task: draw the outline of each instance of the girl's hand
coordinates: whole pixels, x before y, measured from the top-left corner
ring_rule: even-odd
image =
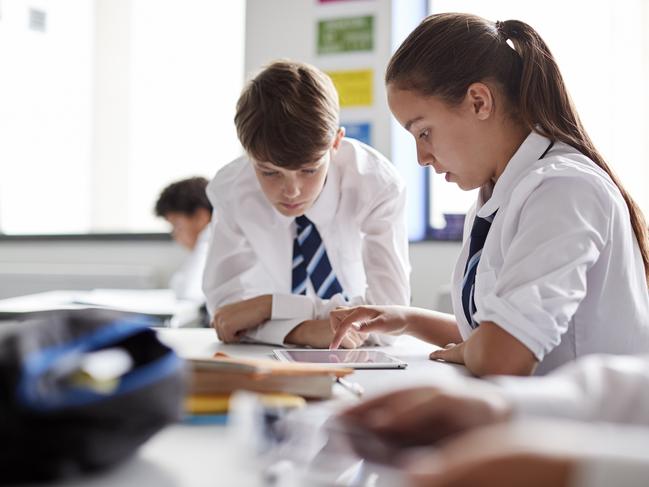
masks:
[[[454,363],[458,364],[465,365],[464,351],[465,347],[465,342],[458,343],[460,344],[451,343],[445,346],[444,348],[433,351],[428,357],[432,360],[442,360],[446,362]]]
[[[367,305],[350,308],[346,307],[341,307],[331,312],[329,322],[334,335],[330,345],[331,350],[339,347],[344,338],[352,331],[366,333],[373,332],[395,334],[402,334],[408,329],[407,318],[408,308],[404,306],[374,306]]]

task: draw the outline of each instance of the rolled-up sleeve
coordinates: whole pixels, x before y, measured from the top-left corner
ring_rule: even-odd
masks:
[[[587,272],[597,260],[608,238],[612,205],[600,196],[601,192],[593,191],[591,184],[575,177],[556,177],[546,179],[531,192],[519,212],[505,212],[502,224],[514,229],[504,251],[503,264],[497,277],[492,270],[476,275],[475,301],[477,310],[475,319],[480,322],[494,322],[530,349],[539,361],[559,343],[578,307],[586,294]],[[524,185],[516,190],[526,190]]]
[[[254,280],[248,277],[258,260],[247,239],[236,223],[230,216],[230,211],[213,199],[214,210],[211,234],[203,276],[203,289],[206,299],[208,312],[212,315],[217,308],[223,305],[263,294],[263,284],[256,286]]]

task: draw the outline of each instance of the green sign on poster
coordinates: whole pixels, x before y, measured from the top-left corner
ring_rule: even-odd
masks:
[[[362,16],[360,17],[351,17],[323,20],[318,22],[318,45],[317,50],[318,54],[328,54],[349,52],[356,51],[371,51],[373,48],[373,30],[374,20],[373,16]]]

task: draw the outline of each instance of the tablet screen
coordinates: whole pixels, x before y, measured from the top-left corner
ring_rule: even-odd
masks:
[[[368,366],[383,367],[401,367],[406,366],[404,362],[381,351],[371,350],[334,350],[290,349],[288,350],[277,350],[276,355],[283,355],[285,359],[295,362],[338,365],[343,366],[354,364],[364,364]]]

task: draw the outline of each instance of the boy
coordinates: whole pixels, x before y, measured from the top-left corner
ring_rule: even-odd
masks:
[[[161,193],[155,205],[155,214],[167,220],[172,225],[172,235],[174,240],[192,253],[179,270],[172,276],[169,286],[175,292],[177,299],[186,299],[203,303],[205,299],[201,288],[202,276],[209,243],[209,225],[212,215],[212,206],[207,197],[205,191],[208,183],[207,179],[200,177],[192,177],[174,183],[166,187]]]
[[[405,187],[391,163],[376,151],[357,141],[344,138],[344,129],[340,128],[338,96],[330,78],[313,66],[296,62],[278,61],[268,66],[245,87],[238,101],[235,122],[239,139],[247,154],[222,168],[208,186],[207,193],[216,211],[214,233],[219,239],[210,243],[203,284],[213,327],[222,341],[235,342],[243,338],[267,343],[306,345],[319,348],[328,348],[332,334],[327,317],[335,307],[366,303],[410,304],[409,266],[405,212]],[[342,346],[353,347],[361,345],[367,337],[354,333]]]

